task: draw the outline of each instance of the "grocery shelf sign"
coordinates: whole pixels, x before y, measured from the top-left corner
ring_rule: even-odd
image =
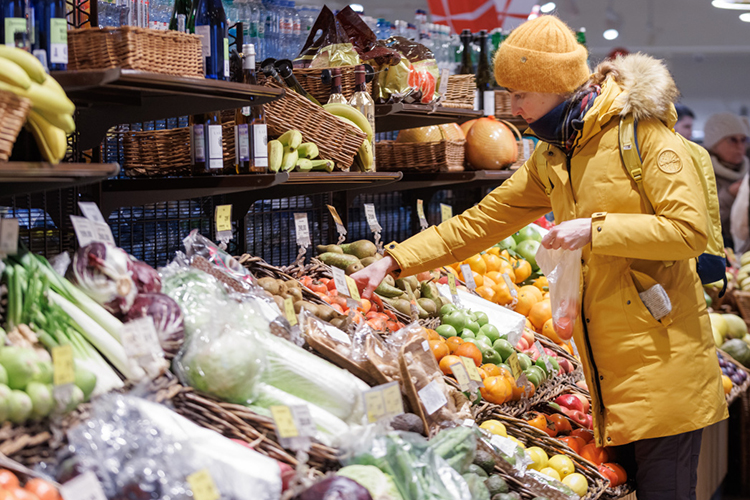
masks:
[[[469,29],[474,33],[483,29],[490,31],[495,28],[512,29],[526,20],[537,2],[533,0],[428,0],[428,6],[433,22],[450,26],[454,33],[459,33],[464,29]]]

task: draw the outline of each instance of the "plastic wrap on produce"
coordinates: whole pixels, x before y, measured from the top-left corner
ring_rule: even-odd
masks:
[[[438,98],[437,83],[439,75],[437,63],[432,52],[423,45],[400,36],[394,36],[383,42],[386,47],[398,51],[403,56],[398,63],[380,72],[379,77],[378,94],[375,99],[379,102],[403,102],[411,103],[416,102],[427,104]]]
[[[199,471],[207,471],[222,498],[231,498],[237,500],[277,500],[281,494],[281,480],[279,466],[275,461],[230,440],[213,431],[200,427],[161,405],[131,396],[109,395],[94,401],[90,419],[68,431],[69,447],[63,451],[57,474],[58,480],[65,482],[75,475],[88,471],[94,471],[108,499],[137,498],[180,499],[193,497],[188,477]]]
[[[575,323],[581,309],[580,302],[580,286],[582,250],[548,249],[541,246],[536,255],[537,262],[548,280],[550,293],[552,312],[552,317],[555,331],[562,340],[569,340],[573,335]]]

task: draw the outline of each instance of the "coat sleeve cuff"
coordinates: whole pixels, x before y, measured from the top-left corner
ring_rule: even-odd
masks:
[[[606,237],[607,237],[605,224],[607,215],[607,212],[598,212],[591,215],[591,231],[592,251],[596,251],[597,247],[602,247],[606,245]]]

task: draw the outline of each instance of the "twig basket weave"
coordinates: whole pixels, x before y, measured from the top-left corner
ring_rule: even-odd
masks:
[[[329,70],[332,68],[296,68],[292,71],[302,87],[306,90],[322,104],[327,103],[331,93],[331,83],[323,83],[321,76],[324,70]],[[354,72],[355,66],[345,66],[337,68],[341,71],[341,85],[342,95],[348,100],[352,97],[355,91],[355,77]],[[368,94],[372,94],[372,84],[367,82],[366,86]]]
[[[474,109],[474,102],[476,86],[475,75],[472,74],[468,75],[449,75],[448,84],[444,99],[441,103],[442,106],[450,108],[470,109]]]
[[[437,172],[464,171],[465,140],[453,141],[442,141],[419,143],[398,143],[394,141],[379,141],[376,146],[377,171],[400,171]]]
[[[6,91],[0,91],[0,161],[7,161],[10,156],[13,146],[18,135],[26,120],[26,117],[31,106],[31,102],[27,99]]]

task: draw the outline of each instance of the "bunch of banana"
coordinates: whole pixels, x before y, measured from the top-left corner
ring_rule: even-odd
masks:
[[[44,159],[51,163],[57,163],[64,158],[67,147],[67,135],[76,129],[72,116],[76,107],[67,97],[63,89],[53,78],[48,75],[39,60],[28,52],[16,48],[0,45],[0,90],[4,90],[29,99],[32,104],[32,109],[27,119],[26,128],[33,134]]]
[[[750,252],[746,252],[741,255],[740,260],[741,266],[737,275],[737,283],[742,291],[746,291],[750,290]],[[722,283],[720,286],[724,284]]]
[[[332,172],[335,163],[331,160],[314,160],[319,156],[319,151],[317,145],[311,142],[302,143],[302,134],[297,130],[292,129],[281,135],[277,140],[268,141],[269,169],[273,172],[283,171],[287,172],[292,170],[296,167],[298,171],[305,172],[314,171],[323,171]]]
[[[372,150],[374,141],[374,132],[367,118],[358,110],[351,106],[345,104],[331,103],[323,106],[325,110],[332,114],[344,122],[355,127],[367,135],[354,160],[359,170],[365,172],[374,170],[374,159]]]

